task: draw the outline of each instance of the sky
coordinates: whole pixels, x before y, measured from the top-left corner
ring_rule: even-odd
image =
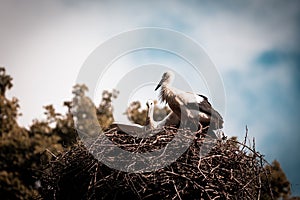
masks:
[[[227,135],[243,138],[246,124],[249,129],[249,136],[255,138],[257,148],[270,162],[275,159],[279,161],[292,185],[292,193],[300,196],[300,163],[299,156],[300,144],[299,123],[300,117],[298,104],[300,95],[300,48],[299,44],[300,30],[300,2],[296,0],[236,1],[152,1],[147,3],[140,1],[80,1],[72,0],[34,1],[0,0],[0,65],[6,67],[7,71],[13,78],[14,87],[9,93],[9,97],[16,96],[20,101],[22,115],[19,119],[19,123],[24,126],[29,126],[34,118],[43,119],[43,105],[53,104],[58,111],[64,112],[63,102],[72,98],[71,92],[82,66],[94,50],[110,38],[126,31],[144,27],[157,27],[180,32],[197,42],[205,51],[217,69],[223,82],[226,97],[224,109],[217,105],[225,120],[225,131]],[[126,55],[112,63],[121,78],[124,69],[137,70],[135,73],[140,75],[138,80],[143,80],[143,73],[149,63],[155,63],[164,66],[175,65],[182,69],[188,64],[168,53],[148,50]],[[152,77],[145,85],[130,92],[127,102],[143,97],[141,90],[149,91],[160,78]],[[211,97],[205,83],[200,81],[199,91]],[[95,104],[99,103],[101,91],[99,86],[93,97]],[[126,109],[117,108],[115,112],[121,113]],[[156,99],[157,92],[148,96]]]

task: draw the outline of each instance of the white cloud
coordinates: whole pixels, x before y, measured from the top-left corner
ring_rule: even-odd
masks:
[[[40,118],[42,113],[42,106],[49,103],[53,103],[58,110],[62,112],[62,101],[71,99],[71,89],[75,82],[79,69],[87,57],[97,46],[110,37],[115,34],[135,26],[128,18],[127,14],[110,9],[111,5],[99,5],[89,4],[86,10],[82,10],[82,6],[70,8],[58,1],[54,2],[43,2],[31,4],[28,2],[19,2],[17,7],[16,2],[12,2],[1,3],[0,12],[2,15],[0,20],[1,30],[0,42],[1,40],[0,54],[1,64],[8,68],[8,72],[13,76],[15,85],[10,95],[20,98],[22,116],[19,121],[25,125],[29,124],[33,118]]]

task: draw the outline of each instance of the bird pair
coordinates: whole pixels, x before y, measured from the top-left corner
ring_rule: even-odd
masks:
[[[199,124],[201,128],[203,124],[209,125],[213,130],[215,130],[223,128],[223,119],[221,115],[214,109],[212,107],[208,100],[208,98],[202,95],[197,94],[183,91],[171,86],[174,79],[174,74],[170,71],[164,73],[161,80],[155,89],[156,90],[161,88],[159,97],[161,101],[167,103],[171,109],[171,111],[163,120],[158,122],[154,121],[153,117],[154,109],[154,103],[151,99],[147,101],[147,108],[148,108],[146,124],[145,126],[135,125],[131,125],[119,123],[113,123],[112,127],[117,127],[118,129],[128,133],[135,134],[140,137],[142,133],[146,133],[150,130],[158,129],[164,126],[178,126],[183,124],[183,128],[187,128],[187,125],[191,129],[199,129]]]

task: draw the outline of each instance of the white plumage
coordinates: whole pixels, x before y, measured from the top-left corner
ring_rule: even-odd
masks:
[[[111,126],[111,128],[116,128],[118,132],[119,131],[122,131],[136,137],[143,138],[148,137],[153,135],[153,130],[159,127],[161,127],[161,123],[159,122],[154,121],[153,117],[154,113],[154,103],[152,100],[148,100],[146,104],[147,106],[147,113],[146,122],[144,126],[137,124],[129,124],[117,122],[114,122]]]
[[[168,126],[175,126],[179,125],[180,121],[176,114],[172,111],[162,120],[160,121],[155,121],[154,118],[154,101],[152,100],[148,100],[146,104],[147,104],[148,109],[147,120],[146,124],[148,124],[149,128],[153,130],[154,129],[163,128],[161,127]]]
[[[131,135],[142,138],[148,137],[160,131],[159,129],[165,126],[175,126],[179,125],[180,121],[175,113],[171,111],[163,120],[159,121],[155,121],[154,118],[154,109],[155,105],[153,100],[148,100],[146,104],[147,106],[147,115],[145,127],[138,124],[129,124],[117,122],[114,122],[111,126],[111,128],[116,128],[118,132],[119,131],[122,131]]]
[[[215,110],[214,110],[209,102],[207,97],[197,94],[183,91],[171,86],[174,79],[174,74],[170,71],[164,73],[161,80],[157,86],[155,90],[161,87],[160,96],[160,100],[163,102],[167,102],[172,111],[175,113],[180,120],[185,122],[190,121],[194,122],[196,121],[202,123],[208,123],[216,129],[219,129],[223,127],[223,119],[221,115]]]

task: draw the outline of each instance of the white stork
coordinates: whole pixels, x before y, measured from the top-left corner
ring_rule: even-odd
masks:
[[[111,128],[115,128],[119,131],[122,131],[126,133],[130,133],[131,135],[142,138],[151,136],[155,133],[160,131],[159,129],[163,127],[164,126],[175,126],[179,125],[180,121],[175,113],[171,111],[163,120],[159,121],[155,121],[153,117],[154,115],[154,101],[149,99],[146,103],[147,107],[147,116],[145,126],[142,126],[138,124],[127,124],[123,123],[115,122],[111,125]],[[157,129],[157,131],[154,130]]]
[[[129,133],[134,136],[142,138],[146,137],[151,136],[150,132],[159,126],[161,124],[153,120],[154,110],[154,103],[152,100],[148,100],[146,104],[147,106],[147,114],[146,123],[144,126],[137,124],[127,124],[123,123],[115,122],[109,127],[114,128],[115,128],[119,131],[122,131],[126,133]]]
[[[148,108],[147,120],[146,123],[151,130],[164,127],[165,126],[175,126],[179,125],[180,121],[176,114],[172,111],[162,120],[160,121],[154,121],[154,101],[152,100],[148,100],[146,104]]]
[[[223,119],[221,115],[215,110],[214,110],[209,102],[207,97],[197,94],[183,91],[171,86],[174,79],[174,74],[170,71],[164,73],[161,80],[155,89],[156,90],[161,87],[160,96],[160,100],[167,103],[171,109],[177,116],[179,119],[190,120],[194,122],[196,121],[202,123],[210,123],[210,126],[213,126],[214,129],[219,129],[223,128]]]

